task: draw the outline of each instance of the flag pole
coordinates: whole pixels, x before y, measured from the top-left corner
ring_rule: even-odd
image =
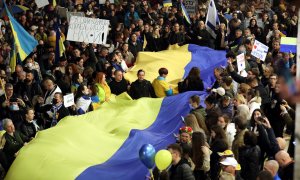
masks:
[[[297,103],[296,108],[295,127],[295,140],[296,144],[295,147],[295,151],[294,158],[295,156],[294,176],[294,180],[299,180],[300,178],[300,142],[299,133],[296,132],[300,132],[300,103]],[[297,68],[296,77],[296,81],[297,83],[300,79],[300,66],[299,68],[300,60],[300,19],[298,19],[298,25],[297,44],[297,61],[296,61],[298,65]],[[298,16],[299,18],[300,16],[300,11],[299,9]]]

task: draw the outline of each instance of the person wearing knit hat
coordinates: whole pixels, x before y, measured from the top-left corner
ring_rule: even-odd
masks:
[[[193,134],[193,129],[191,127],[187,126],[184,126],[180,128],[179,131],[180,139],[180,143],[187,144],[191,142],[192,132]]]

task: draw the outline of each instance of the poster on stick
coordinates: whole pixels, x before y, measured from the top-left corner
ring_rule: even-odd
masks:
[[[64,96],[63,95],[64,101],[64,105],[65,107],[69,107],[75,104],[74,101],[74,94],[72,93],[68,94]]]
[[[47,0],[35,0],[35,2],[38,8],[41,8],[45,6],[49,5],[49,1]]]
[[[106,0],[99,0],[99,4],[105,4]],[[109,0],[110,4],[114,4],[114,0]]]
[[[109,30],[109,20],[107,20],[92,18],[81,17],[75,16],[71,16],[69,28],[67,36],[67,40],[72,41],[90,43],[102,44],[106,44],[108,32]]]
[[[244,53],[239,54],[241,55],[236,56],[237,60],[237,64],[238,70],[239,73],[244,70],[245,70],[246,66],[245,61],[245,57]]]
[[[194,14],[196,13],[197,1],[195,0],[186,0],[184,1],[185,7],[189,15]]]
[[[265,59],[267,55],[269,47],[262,43],[256,40],[255,40],[251,54],[252,55],[257,58],[258,58],[263,61],[265,61]]]

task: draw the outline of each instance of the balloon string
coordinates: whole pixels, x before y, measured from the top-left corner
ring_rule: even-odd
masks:
[[[151,179],[155,180],[154,179],[154,178],[153,174],[152,169],[149,169]]]

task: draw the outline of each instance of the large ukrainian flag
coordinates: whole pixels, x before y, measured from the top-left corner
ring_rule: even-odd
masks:
[[[173,133],[177,133],[179,128],[183,125],[181,120],[181,116],[185,116],[190,110],[188,104],[190,97],[195,94],[200,95],[202,100],[206,97],[206,92],[189,92],[165,98],[142,98],[138,100],[132,100],[125,94],[116,97],[116,100],[102,105],[99,110],[80,116],[67,117],[59,122],[55,127],[39,132],[36,138],[27,145],[21,149],[18,156],[7,174],[6,179],[18,180],[19,179],[55,179],[59,180],[78,179],[90,180],[94,179],[109,180],[107,179],[137,180],[144,179],[148,172],[147,168],[143,165],[139,159],[139,150],[143,144],[151,143],[158,150],[165,148],[171,143],[176,142]],[[138,57],[149,57],[149,60],[139,59],[137,66],[141,63],[146,63],[144,68],[149,79],[161,64],[168,68],[170,72],[170,76],[174,81],[180,79],[186,75],[191,67],[195,66],[202,67],[202,73],[204,82],[207,87],[213,84],[213,69],[218,66],[226,64],[225,52],[221,52],[193,45],[189,45],[180,48],[177,50],[164,51],[156,53],[142,53]],[[152,66],[153,72],[149,71]],[[175,53],[179,53],[178,57]]]
[[[15,43],[15,46],[21,60],[22,61],[30,54],[37,45],[38,44],[34,37],[29,34],[15,19],[11,14],[7,7],[7,6],[3,0],[3,2],[7,15],[9,18],[10,25],[12,30]]]

